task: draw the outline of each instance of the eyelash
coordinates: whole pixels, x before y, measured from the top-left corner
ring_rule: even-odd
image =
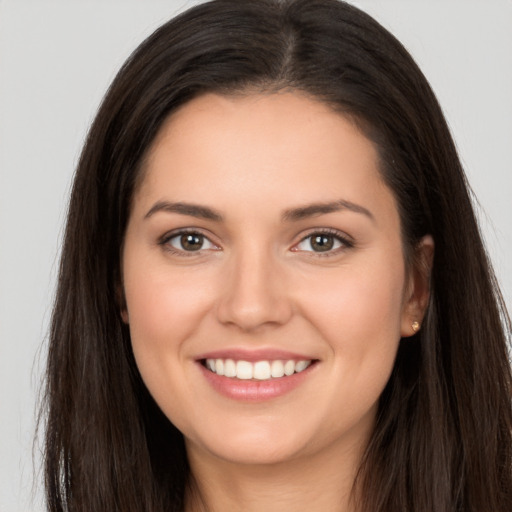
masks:
[[[323,228],[312,230],[290,249],[294,252],[312,253],[310,256],[319,257],[328,257],[336,255],[340,252],[354,247],[355,243],[342,233],[336,230]],[[205,250],[210,250],[201,248],[196,250],[188,251],[185,249],[178,249],[170,245],[170,241],[176,238],[186,235],[194,235],[199,236],[216,248],[213,250],[218,250],[218,246],[211,241],[210,238],[197,229],[183,229],[181,230],[165,234],[158,242],[165,250],[173,254],[183,257],[195,256]],[[310,239],[309,244],[311,248],[311,241],[314,236],[332,238],[339,242],[340,246],[333,249],[329,249],[325,251],[303,250],[296,248],[301,244]]]
[[[183,257],[188,257],[195,256],[199,253],[204,250],[203,248],[193,251],[188,251],[184,249],[178,249],[169,244],[172,239],[181,237],[185,235],[194,235],[202,237],[204,240],[209,242],[213,247],[217,248],[217,245],[212,242],[209,237],[204,234],[198,229],[183,229],[181,230],[165,234],[160,240],[159,243],[165,250],[173,254]]]
[[[312,230],[297,243],[292,249],[295,252],[309,252],[311,257],[330,257],[338,255],[341,252],[354,247],[355,246],[354,242],[341,232],[334,229],[329,229],[321,228]],[[305,251],[296,248],[301,244],[309,239],[310,240],[309,245],[311,246],[312,237],[323,237],[321,236],[332,238],[340,243],[340,247],[323,251]]]

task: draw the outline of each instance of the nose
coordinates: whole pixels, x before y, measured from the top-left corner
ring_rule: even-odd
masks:
[[[228,276],[223,285],[217,309],[217,317],[221,323],[236,326],[243,331],[249,332],[258,330],[264,327],[284,325],[291,318],[293,311],[289,288],[286,284],[284,273],[278,262],[268,251],[261,250],[248,250],[233,256],[226,270]]]

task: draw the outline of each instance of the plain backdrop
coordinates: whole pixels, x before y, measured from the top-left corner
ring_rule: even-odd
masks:
[[[185,7],[199,2],[171,1],[152,1],[0,0],[0,512],[43,511],[41,479],[38,473],[39,448],[32,446],[37,402],[45,356],[46,335],[55,283],[59,246],[70,183],[84,137],[102,96],[120,65],[135,47],[160,24]],[[373,15],[402,41],[417,60],[437,94],[451,127],[471,184],[479,200],[481,224],[509,309],[512,304],[512,205],[512,0],[361,0],[354,3]]]

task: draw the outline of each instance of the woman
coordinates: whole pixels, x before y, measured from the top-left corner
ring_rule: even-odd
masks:
[[[49,510],[164,510],[509,511],[512,504],[511,376],[506,344],[510,323],[483,247],[460,164],[442,113],[425,79],[403,47],[371,18],[349,5],[333,0],[303,1],[216,1],[193,8],[160,28],[138,48],[116,77],[92,126],[77,171],[70,206],[48,359],[46,472]]]

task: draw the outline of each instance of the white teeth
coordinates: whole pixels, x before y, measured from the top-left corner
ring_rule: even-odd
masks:
[[[244,380],[256,379],[257,380],[267,380],[271,378],[279,378],[292,375],[303,371],[311,365],[312,360],[301,360],[297,361],[291,360],[284,361],[280,360],[266,361],[260,361],[253,363],[241,360],[235,362],[233,359],[206,359],[206,367],[217,375]]]
[[[274,378],[279,378],[284,376],[284,365],[282,361],[276,360],[271,362],[271,376]]]
[[[309,366],[309,362],[307,361],[298,361],[295,365],[295,372],[297,373],[301,372],[306,369]]]
[[[244,361],[238,361],[236,364],[236,377],[239,379],[248,380],[253,378],[253,366],[250,362]]]
[[[224,364],[224,376],[229,377],[236,377],[237,373],[236,367],[236,363],[231,359],[227,359]],[[211,370],[214,371],[216,370]]]
[[[295,362],[292,360],[288,360],[284,365],[284,372],[286,376],[289,376],[293,374],[295,370]]]
[[[270,378],[271,374],[270,363],[266,361],[259,361],[261,362],[256,362],[254,365],[253,375],[255,379],[262,380],[266,380]]]

